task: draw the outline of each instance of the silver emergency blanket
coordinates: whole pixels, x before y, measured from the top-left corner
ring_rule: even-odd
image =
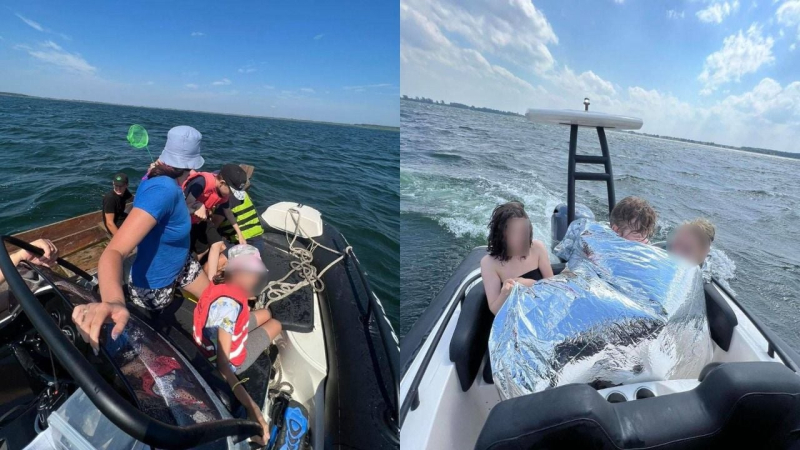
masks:
[[[564,239],[555,250],[557,255],[568,261],[566,269],[560,274],[527,287],[517,284],[494,320],[489,342],[493,378],[503,398],[511,398],[570,383],[589,383],[598,388],[637,382],[673,379],[696,378],[713,355],[706,316],[702,274],[699,268],[669,256],[664,250],[653,246],[624,240],[606,226],[582,219],[571,224]]]

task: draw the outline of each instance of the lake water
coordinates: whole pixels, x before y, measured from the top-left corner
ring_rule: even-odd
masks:
[[[217,170],[225,163],[244,163],[256,166],[250,194],[261,209],[280,201],[294,201],[312,206],[343,233],[353,247],[395,326],[399,316],[399,194],[398,190],[399,132],[317,123],[28,98],[0,96],[0,206],[0,233],[11,233],[43,225],[100,209],[102,195],[110,189],[112,174],[124,170],[129,176],[133,192],[150,161],[146,151],[131,149],[126,140],[127,128],[135,122],[144,126],[150,134],[150,150],[156,158],[163,147],[167,132],[173,126],[184,124],[197,128],[203,135],[204,169]]]
[[[493,207],[509,200],[522,200],[533,222],[535,237],[550,245],[550,213],[557,204],[566,201],[569,128],[562,126],[529,123],[527,119],[406,101],[401,101],[400,239],[401,255],[401,336],[407,332],[465,255],[474,247],[486,244],[487,226]],[[717,235],[712,254],[716,276],[726,279],[741,301],[795,349],[800,349],[800,211],[800,160],[776,157],[615,132],[607,132],[615,177],[616,199],[635,194],[649,200],[659,214],[657,240],[662,240],[682,221],[704,215],[716,225]],[[589,206],[601,220],[608,220],[604,182],[576,182],[576,200]],[[600,155],[596,131],[580,128],[578,153]]]

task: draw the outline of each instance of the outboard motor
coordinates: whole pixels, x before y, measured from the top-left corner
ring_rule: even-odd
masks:
[[[555,248],[560,242],[563,239],[569,225],[568,218],[568,205],[565,203],[560,203],[555,209],[551,217],[551,250]],[[575,220],[585,218],[594,221],[595,217],[592,211],[586,206],[576,202],[575,209]]]

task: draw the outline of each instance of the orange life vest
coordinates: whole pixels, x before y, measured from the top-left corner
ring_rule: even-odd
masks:
[[[204,205],[210,217],[215,207],[226,202],[229,198],[220,196],[216,188],[216,176],[212,173],[191,171],[189,176],[184,182],[182,186],[184,190],[190,181],[198,177],[203,177],[205,181],[205,185],[204,190],[196,200]],[[191,224],[197,224],[202,220],[192,213],[191,218]]]
[[[198,301],[194,311],[193,330],[193,338],[206,357],[214,356],[216,350],[214,343],[207,339],[203,332],[208,319],[209,308],[219,297],[228,297],[234,299],[242,306],[234,324],[234,333],[231,338],[231,345],[228,357],[233,366],[240,366],[246,358],[246,351],[245,344],[247,340],[248,332],[249,315],[248,294],[238,287],[225,284],[212,284],[206,288]]]

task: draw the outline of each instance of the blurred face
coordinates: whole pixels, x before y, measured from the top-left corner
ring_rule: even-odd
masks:
[[[527,255],[530,250],[530,239],[531,225],[529,220],[525,218],[513,218],[508,221],[505,233],[505,239],[509,256],[516,256]]]
[[[703,263],[708,253],[708,251],[693,232],[684,226],[678,228],[670,245],[670,252],[684,258],[689,261],[699,265]]]
[[[243,271],[238,271],[232,273],[226,277],[227,281],[246,291],[250,296],[255,295],[255,291],[260,279],[260,275],[259,273]]]
[[[116,194],[120,196],[124,194],[127,189],[128,185],[127,184],[123,185],[119,185],[113,184],[113,189]]]

